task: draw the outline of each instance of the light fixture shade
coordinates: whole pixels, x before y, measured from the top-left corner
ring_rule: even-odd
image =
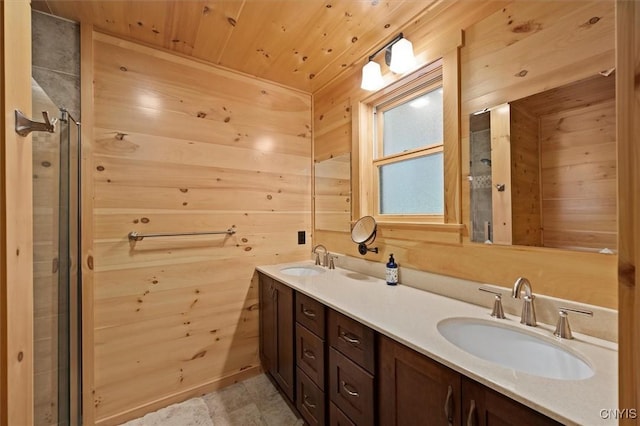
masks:
[[[379,89],[384,86],[384,81],[381,72],[381,68],[379,64],[373,61],[369,61],[362,69],[362,78],[361,87],[363,90],[374,91]]]
[[[404,38],[402,38],[391,46],[391,55],[390,70],[395,73],[402,74],[412,69],[415,65],[416,60],[413,51],[413,47],[411,42]]]

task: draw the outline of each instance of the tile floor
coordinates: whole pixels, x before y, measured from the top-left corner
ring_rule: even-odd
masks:
[[[301,425],[305,423],[295,415],[266,375],[261,374],[212,393],[202,396],[209,409],[214,426],[287,426]]]

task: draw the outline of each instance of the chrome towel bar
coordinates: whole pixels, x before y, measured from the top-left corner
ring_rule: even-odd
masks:
[[[163,237],[184,236],[210,235],[219,234],[223,234],[232,235],[236,233],[236,229],[232,227],[224,231],[197,232],[173,233],[165,233],[145,234],[141,234],[134,231],[129,233],[128,236],[129,241],[141,241],[145,238]]]

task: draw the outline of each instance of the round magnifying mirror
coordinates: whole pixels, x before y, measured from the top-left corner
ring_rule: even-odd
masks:
[[[353,241],[358,244],[366,242],[374,236],[376,231],[376,224],[375,219],[371,216],[364,216],[357,221],[354,225],[352,229],[351,236]]]

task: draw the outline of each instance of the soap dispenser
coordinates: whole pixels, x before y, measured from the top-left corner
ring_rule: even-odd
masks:
[[[389,260],[386,266],[386,281],[388,285],[398,285],[398,266],[394,259],[393,254],[390,254]]]

